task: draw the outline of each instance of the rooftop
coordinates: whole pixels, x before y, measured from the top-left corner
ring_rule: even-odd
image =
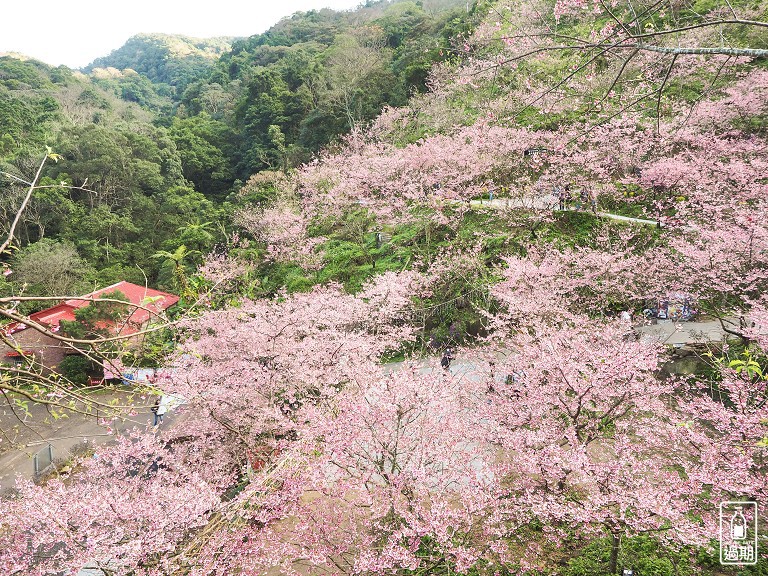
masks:
[[[75,311],[87,305],[105,295],[118,291],[124,294],[133,305],[137,306],[129,317],[116,332],[120,334],[129,334],[137,332],[141,326],[154,316],[167,309],[179,301],[179,296],[123,281],[77,298],[72,298],[47,309],[29,315],[31,321],[44,325],[53,332],[58,332],[62,320],[75,321]],[[28,328],[27,324],[19,323],[13,323],[5,329],[6,334],[13,334]]]

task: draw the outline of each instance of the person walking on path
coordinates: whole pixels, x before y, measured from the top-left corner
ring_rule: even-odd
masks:
[[[441,366],[445,371],[449,370],[452,359],[453,361],[453,356],[451,348],[446,348],[441,359]]]
[[[584,194],[584,202],[585,202],[584,206],[585,210],[588,202],[591,210],[593,214],[597,215],[596,206],[596,194],[592,188],[586,185],[583,192]]]
[[[495,378],[495,361],[489,361],[489,382],[487,388],[487,393],[490,394],[495,392],[495,386],[494,388]]]
[[[167,403],[165,395],[157,397],[155,403],[151,409],[154,415],[154,419],[153,426],[157,427],[163,420],[164,415],[167,411]]]
[[[585,211],[589,202],[589,194],[586,188],[587,187],[583,187],[579,193],[578,199],[576,203],[576,210],[580,212],[583,208]]]
[[[563,211],[565,208],[565,192],[563,188],[559,184],[555,184],[553,192],[558,202],[559,211]]]

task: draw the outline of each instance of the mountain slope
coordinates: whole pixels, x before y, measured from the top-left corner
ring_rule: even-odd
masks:
[[[129,39],[124,45],[108,55],[95,60],[82,70],[89,73],[99,68],[114,68],[121,70],[129,68],[144,76],[152,82],[171,85],[182,90],[191,82],[204,76],[219,57],[231,49],[233,37],[223,37],[200,39],[179,35],[157,34],[139,34]]]

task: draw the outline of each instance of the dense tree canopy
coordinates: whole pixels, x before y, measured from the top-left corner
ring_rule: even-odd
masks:
[[[84,69],[89,75],[8,57],[0,58],[0,156],[11,187],[0,203],[3,224],[7,227],[19,205],[24,181],[32,177],[36,157],[46,144],[62,157],[60,162],[47,165],[17,235],[23,245],[46,239],[70,242],[95,269],[97,281],[111,282],[124,276],[138,281],[145,273],[152,282],[161,274],[159,261],[149,257],[159,250],[175,250],[182,244],[204,253],[223,240],[221,224],[192,240],[181,229],[213,221],[232,212],[224,200],[254,173],[266,169],[288,171],[341,135],[373,119],[384,105],[404,105],[409,90],[424,90],[428,68],[453,42],[449,32],[460,12],[449,12],[456,2],[426,8],[410,2],[376,2],[349,14],[325,10],[294,14],[263,34],[235,41],[230,52],[228,39],[199,40],[165,35],[138,35],[117,51]],[[204,203],[193,219],[183,221],[166,209],[175,203],[168,194],[190,187],[215,204]]]
[[[212,67],[210,79],[190,83],[174,113],[154,124],[127,122],[73,124],[60,132],[61,159],[45,171],[17,234],[19,272],[46,248],[83,253],[102,279],[137,266],[182,295],[185,308],[164,348],[156,387],[185,400],[184,415],[171,427],[138,427],[89,455],[73,457],[69,470],[41,485],[20,478],[12,498],[0,499],[0,563],[19,575],[75,570],[94,560],[117,574],[424,574],[612,575],[633,567],[641,574],[720,574],[718,503],[733,500],[764,502],[767,494],[768,406],[768,163],[768,74],[762,55],[727,50],[760,48],[766,8],[745,3],[674,5],[498,0],[451,13],[431,11],[429,2],[370,2],[348,15],[325,10],[294,15],[264,34],[240,41]],[[654,307],[676,298],[690,302],[702,323],[717,324],[724,338],[710,340],[686,322],[659,317],[687,337],[682,350],[648,335]],[[22,154],[13,153],[6,175],[24,198]],[[768,557],[762,538],[756,565],[743,573],[760,575]],[[4,318],[18,319],[11,296],[0,299]],[[20,290],[12,269],[0,289]],[[68,218],[46,220],[54,203]],[[695,368],[677,370],[683,352]],[[4,375],[0,390],[20,393]],[[307,163],[291,166],[337,138]],[[60,390],[45,384],[41,399]]]

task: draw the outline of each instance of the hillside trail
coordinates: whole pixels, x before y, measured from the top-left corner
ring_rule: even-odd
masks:
[[[17,473],[29,479],[34,476],[33,461],[34,455],[49,444],[53,447],[54,459],[67,458],[74,449],[85,440],[93,440],[96,444],[106,443],[116,435],[136,426],[145,426],[152,417],[149,406],[136,405],[136,415],[128,417],[123,417],[104,423],[99,423],[99,415],[93,416],[71,413],[67,417],[56,420],[52,419],[43,405],[32,404],[29,414],[19,418],[4,399],[0,405],[0,431],[13,430],[0,444],[0,492],[13,486]],[[635,327],[639,335],[644,341],[655,340],[667,344],[679,346],[694,342],[723,340],[725,333],[716,322],[689,322],[674,324],[669,322],[665,324]],[[472,208],[485,208],[498,209],[523,208],[558,211],[558,198],[550,194],[526,199],[518,198],[503,198],[476,200],[469,202]],[[662,223],[653,220],[629,217],[598,210],[595,216],[629,223],[664,227]],[[105,400],[124,399],[127,393],[116,393]],[[169,415],[166,427],[171,424],[173,416]]]
[[[560,212],[592,212],[587,209],[580,210],[568,208],[564,210],[558,210],[558,199],[553,195],[544,195],[528,199],[514,198],[504,198],[472,200],[469,205],[474,208],[491,208],[498,209],[521,208],[544,210],[548,210]],[[603,211],[597,211],[593,213],[599,217],[629,223],[661,227],[664,227],[664,223],[656,220],[630,217]]]

